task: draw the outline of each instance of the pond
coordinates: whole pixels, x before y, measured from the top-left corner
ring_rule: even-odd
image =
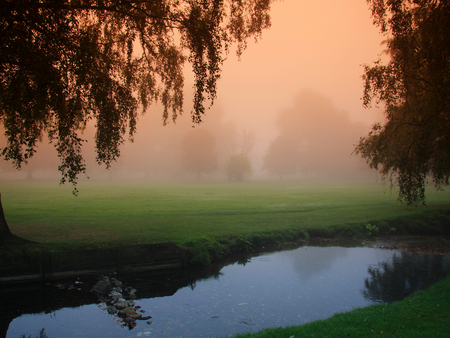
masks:
[[[131,330],[122,326],[117,317],[108,314],[104,306],[92,300],[92,295],[74,291],[41,288],[27,291],[23,290],[18,294],[8,294],[7,298],[16,297],[15,306],[1,309],[3,318],[7,311],[18,311],[6,325],[7,337],[36,337],[43,328],[48,337],[223,337],[245,331],[256,332],[268,327],[298,325],[329,317],[338,312],[343,312],[381,302],[388,303],[402,299],[416,290],[425,288],[450,274],[450,257],[378,249],[371,247],[327,247],[305,246],[296,249],[257,256],[240,263],[231,264],[197,280],[184,270],[161,276],[138,275],[132,276],[120,276],[121,280],[138,289],[136,303],[152,318],[150,324],[145,321],[137,321],[137,326]],[[20,302],[24,302],[19,310],[15,310]],[[37,298],[39,305],[34,304]]]

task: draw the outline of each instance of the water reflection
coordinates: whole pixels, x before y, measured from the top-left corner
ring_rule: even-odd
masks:
[[[194,278],[181,271],[176,274],[157,277],[143,274],[135,276],[123,276],[122,280],[138,289],[136,304],[153,317],[151,326],[142,321],[131,331],[125,330],[95,304],[86,305],[75,308],[52,309],[52,314],[25,314],[13,320],[9,326],[7,337],[18,337],[23,334],[34,335],[44,326],[48,337],[84,335],[90,337],[139,337],[143,336],[164,337],[222,337],[244,331],[258,331],[264,328],[295,325],[329,317],[337,312],[347,311],[379,302],[390,302],[419,288],[423,288],[450,273],[450,263],[448,257],[401,253],[370,248],[316,247],[310,246],[294,250],[262,255],[247,260],[245,264],[234,263],[203,275]]]
[[[349,253],[349,249],[342,247],[304,247],[295,251],[288,251],[280,254],[282,257],[286,257],[287,260],[292,260],[294,271],[298,273],[303,278],[312,278],[313,276],[321,274],[332,268],[336,261],[345,259]]]
[[[429,255],[414,253],[403,252],[399,253],[395,253],[390,260],[383,261],[376,265],[368,267],[369,276],[364,280],[365,288],[362,293],[365,298],[375,302],[391,303],[403,299],[417,290],[425,289],[446,276],[450,273],[450,257],[446,256]]]

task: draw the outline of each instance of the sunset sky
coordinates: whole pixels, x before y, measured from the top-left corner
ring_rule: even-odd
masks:
[[[218,97],[212,111],[207,111],[202,127],[220,135],[221,131],[214,127],[220,111],[222,122],[234,124],[238,130],[244,130],[254,133],[256,137],[256,148],[252,155],[255,170],[262,169],[262,161],[270,144],[281,132],[276,123],[279,113],[286,109],[302,116],[291,118],[300,135],[303,126],[315,131],[317,144],[310,146],[315,158],[304,159],[312,163],[317,160],[328,158],[339,153],[343,161],[348,161],[360,137],[368,134],[370,124],[383,120],[382,112],[378,109],[368,110],[363,108],[361,99],[363,92],[363,64],[369,64],[377,60],[383,49],[381,43],[384,38],[373,24],[370,9],[365,0],[318,0],[314,1],[296,0],[275,1],[271,9],[272,27],[265,31],[257,43],[250,41],[240,60],[232,50],[223,66],[222,77],[218,84]],[[186,110],[184,116],[180,117],[176,126],[167,126],[161,135],[169,136],[170,130],[189,122],[190,96],[186,95]],[[304,109],[309,99],[303,96],[310,91],[315,106],[310,109]],[[188,93],[194,80],[187,66],[186,79]],[[138,131],[145,129],[147,115],[138,126],[137,142],[143,135]],[[338,116],[333,131],[332,113]],[[158,108],[149,112],[159,119]],[[321,106],[328,106],[330,111],[326,112],[319,110]],[[327,169],[338,167],[337,163],[330,163]],[[323,98],[324,104],[317,102],[318,97]],[[331,146],[339,147],[339,152],[334,151]],[[298,99],[298,95],[303,95],[302,104]]]
[[[363,72],[362,64],[374,62],[382,50],[381,42],[383,38],[372,22],[371,13],[365,0],[317,0],[313,1],[297,0],[276,1],[271,10],[272,27],[263,33],[262,39],[255,43],[251,41],[239,61],[234,53],[230,54],[223,68],[222,78],[219,83],[218,102],[223,109],[227,118],[259,129],[271,121],[278,110],[291,104],[297,92],[304,88],[308,88],[331,99],[337,108],[348,112],[352,121],[363,121],[370,124],[376,119],[380,120],[380,115],[363,108],[361,99],[363,87],[361,76]]]

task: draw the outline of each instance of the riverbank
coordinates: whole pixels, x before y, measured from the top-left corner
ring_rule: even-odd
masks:
[[[53,280],[61,278],[113,272],[120,273],[128,273],[150,271],[159,271],[178,268],[208,267],[214,264],[225,264],[231,262],[244,262],[259,254],[296,248],[302,246],[366,246],[399,251],[416,252],[437,255],[450,255],[450,237],[448,232],[450,221],[450,212],[444,210],[424,215],[379,222],[375,221],[343,227],[333,226],[331,230],[324,232],[330,236],[311,236],[304,230],[279,231],[268,233],[258,233],[247,236],[231,236],[220,238],[205,238],[187,242],[181,247],[171,242],[142,244],[136,245],[85,249],[75,248],[52,247],[47,245],[30,243],[5,246],[0,248],[0,284]]]
[[[446,241],[439,243],[422,244],[422,248],[410,241],[416,236],[437,236],[441,238],[450,237],[450,210],[445,209],[436,211],[424,211],[420,214],[399,217],[391,219],[377,220],[354,224],[332,225],[325,227],[316,227],[255,232],[244,235],[213,237],[212,236],[189,240],[179,245],[172,244],[169,251],[165,249],[164,258],[171,256],[178,257],[177,267],[200,266],[207,266],[227,260],[239,261],[260,253],[281,250],[319,242],[338,245],[350,242],[378,241],[380,247],[402,250],[436,254],[450,254],[450,243]],[[147,261],[153,263],[162,259],[156,250],[141,250],[146,245],[157,245],[157,243],[122,246],[110,246],[97,248],[77,246],[70,246],[30,243],[12,243],[0,247],[0,267],[5,271],[13,265],[22,266],[37,264],[42,266],[39,271],[56,265],[63,266],[68,264],[63,262],[64,258],[74,256],[72,260],[87,261],[89,266],[81,266],[78,270],[101,268],[104,263],[102,258],[96,267],[94,261],[96,256],[102,257],[106,255],[115,259],[111,266],[123,266],[131,263],[136,264],[140,261],[145,265]],[[390,242],[400,243],[403,236],[410,236],[408,240],[404,240],[404,245],[398,245],[394,248]],[[122,259],[120,254],[126,248],[129,253],[127,257]],[[167,262],[163,261],[160,269],[167,268]],[[44,262],[48,257],[52,257],[52,264]],[[88,252],[87,256],[80,253]],[[79,256],[84,259],[74,259]],[[159,269],[156,263],[155,269]]]
[[[425,290],[419,291],[401,301],[387,305],[382,304],[354,310],[347,313],[339,313],[328,319],[317,321],[300,326],[294,326],[286,328],[270,328],[254,334],[248,333],[235,336],[235,338],[275,338],[298,337],[331,337],[335,338],[344,337],[372,337],[377,336],[403,338],[420,337],[449,337],[450,297],[450,277],[446,278]]]
[[[2,187],[3,205],[7,220],[13,234],[38,243],[12,243],[0,247],[0,272],[10,271],[12,266],[38,265],[40,275],[51,273],[54,266],[65,266],[63,257],[71,257],[79,261],[91,261],[93,251],[113,251],[109,256],[120,258],[123,249],[136,247],[138,252],[143,246],[171,242],[181,254],[177,266],[207,266],[225,261],[242,261],[256,254],[301,246],[317,240],[328,241],[343,239],[360,241],[389,236],[450,236],[450,197],[442,192],[431,192],[427,196],[427,207],[407,208],[383,193],[380,185],[360,184],[310,184],[297,181],[277,182],[266,181],[235,184],[220,182],[174,182],[170,183],[142,182],[85,182],[79,183],[83,193],[75,198],[59,186],[54,187],[48,182],[9,182]],[[140,259],[143,264],[157,260],[145,251]],[[128,263],[116,260],[107,264],[121,268]],[[92,270],[93,266],[82,266],[77,270]],[[100,260],[96,270],[101,269],[104,264]],[[167,264],[158,265],[154,268],[167,268]],[[83,256],[81,252],[90,252]]]
[[[449,240],[439,241],[434,240],[428,244],[414,245],[414,238],[422,236],[438,236],[442,238],[450,237],[450,210],[440,210],[417,215],[400,217],[387,220],[377,220],[356,224],[333,225],[319,228],[315,227],[298,230],[294,229],[264,233],[258,233],[245,236],[231,236],[217,239],[205,238],[198,240],[186,242],[184,246],[187,251],[190,264],[205,266],[230,257],[268,251],[276,249],[280,250],[291,247],[321,242],[331,244],[340,245],[354,241],[375,241],[380,242],[379,246],[385,249],[391,249],[434,254],[450,254],[450,244]],[[403,244],[393,248],[392,242],[399,243],[399,239],[403,239]]]

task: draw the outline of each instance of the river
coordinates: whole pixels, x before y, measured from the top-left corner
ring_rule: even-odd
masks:
[[[137,326],[131,330],[122,326],[122,322],[116,317],[107,313],[104,304],[98,303],[91,294],[75,290],[58,290],[52,285],[46,285],[39,289],[23,290],[1,295],[3,299],[16,297],[8,309],[2,308],[3,316],[8,310],[18,312],[7,326],[7,337],[37,337],[43,328],[47,337],[224,337],[244,331],[256,332],[264,328],[297,325],[329,317],[338,312],[344,312],[378,303],[388,303],[402,299],[416,290],[423,289],[450,274],[450,257],[379,249],[372,247],[304,246],[297,249],[265,254],[224,266],[217,270],[195,276],[184,270],[179,270],[157,276],[146,274],[120,276],[121,280],[138,289],[136,302],[144,314],[152,316],[151,322],[137,320]]]

